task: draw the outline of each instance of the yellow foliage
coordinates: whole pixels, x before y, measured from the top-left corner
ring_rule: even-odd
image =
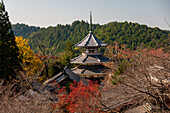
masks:
[[[76,47],[73,49],[78,50],[79,50],[79,47]]]
[[[40,69],[42,64],[42,61],[38,58],[37,57],[33,52],[29,45],[28,44],[28,40],[24,39],[20,36],[19,37],[15,37],[15,41],[17,42],[17,46],[18,46],[20,54],[19,57],[22,59],[23,63],[24,71],[28,72],[26,74],[29,76],[35,75]]]

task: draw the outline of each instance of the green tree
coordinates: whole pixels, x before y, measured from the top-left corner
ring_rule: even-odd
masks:
[[[69,41],[68,41],[65,46],[65,48],[66,48],[64,53],[62,54],[61,58],[61,62],[63,66],[68,66],[70,69],[72,66],[70,62],[71,59],[75,57],[75,52],[73,48],[73,44]]]
[[[134,41],[134,49],[137,50],[142,43],[145,48],[153,47],[152,48],[168,47],[169,45],[169,39],[168,35],[170,34],[170,31],[166,30],[161,30],[157,28],[152,28],[148,27],[145,25],[141,25],[137,23],[119,22],[111,22],[105,25],[93,24],[93,33],[100,39],[109,45],[114,43],[112,42],[116,41],[120,43],[120,44],[124,44],[128,45],[125,47],[133,49],[131,48]],[[89,32],[89,23],[86,22],[82,20],[83,21],[75,21],[70,25],[62,25],[58,24],[58,25],[54,27],[42,28],[39,29],[36,27],[27,26],[20,24],[13,27],[16,36],[20,35],[29,39],[29,43],[34,52],[38,52],[37,41],[38,40],[45,44],[47,48],[51,49],[53,46],[56,47],[56,51],[57,53],[64,52],[65,45],[68,40],[73,44],[77,43],[85,37]],[[151,46],[152,41],[156,42],[156,45]],[[164,41],[160,41],[161,38]],[[21,27],[16,27],[19,26]],[[163,45],[160,44],[162,43]]]
[[[2,78],[8,81],[11,79],[15,78],[16,74],[15,72],[20,69],[21,69],[19,55],[19,50],[17,46],[16,45],[15,38],[13,32],[11,28],[11,23],[10,23],[7,11],[5,11],[5,6],[2,0],[0,3],[0,78]]]

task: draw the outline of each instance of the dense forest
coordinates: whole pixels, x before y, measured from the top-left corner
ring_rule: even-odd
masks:
[[[156,27],[157,28],[152,28],[145,25],[141,25],[137,23],[133,23],[125,21],[126,22],[118,22],[114,21],[116,22],[111,22],[107,24],[101,25],[97,24],[93,24],[93,31],[96,36],[103,41],[109,44],[114,44],[114,41],[117,41],[120,45],[125,44],[127,48],[129,48],[133,50],[140,46],[144,47],[145,48],[152,48],[169,47],[170,39],[170,31],[162,30]],[[66,42],[69,40],[74,44],[81,40],[88,34],[89,30],[89,26],[88,22],[86,22],[82,20],[83,21],[74,21],[71,25],[65,24],[67,25],[62,25],[58,24],[58,25],[53,27],[51,26],[47,28],[42,28],[30,26],[23,24],[17,24],[12,26],[13,30],[14,30],[15,36],[22,36],[27,39],[29,39],[31,48],[36,52],[38,48],[37,42],[38,40],[42,42],[47,47],[45,48],[50,48],[55,47],[57,50],[57,52],[61,52],[65,47]]]
[[[40,29],[40,27],[30,26],[24,24],[20,24],[18,23],[14,25],[12,25],[13,32],[14,30],[14,35],[17,36],[21,36],[25,38],[27,38],[31,33],[36,32]]]

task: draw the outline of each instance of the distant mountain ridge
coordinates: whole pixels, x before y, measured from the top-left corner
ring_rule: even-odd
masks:
[[[146,25],[141,25],[137,23],[133,23],[124,21],[126,22],[111,22],[107,24],[101,25],[97,24],[93,24],[93,33],[100,39],[105,42],[109,44],[114,44],[114,41],[116,41],[120,44],[126,44],[127,48],[135,49],[142,44],[143,44],[144,47],[155,48],[165,47],[169,47],[170,41],[170,31],[164,30],[162,30],[156,27],[156,28],[147,27]],[[62,25],[58,24],[58,25],[54,27],[42,28],[33,26],[29,26],[24,24],[15,24],[11,26],[14,31],[15,36],[22,36],[27,39],[29,39],[31,43],[30,44],[31,48],[36,52],[38,48],[37,41],[40,40],[47,47],[45,48],[50,48],[54,47],[57,48],[57,52],[60,52],[64,50],[66,42],[69,40],[74,44],[75,44],[84,38],[89,32],[89,24],[86,22],[82,20],[83,21],[75,21],[70,25]]]
[[[12,25],[12,28],[14,32],[15,37],[16,36],[22,36],[23,38],[27,38],[31,33],[36,32],[41,29],[40,28],[40,27],[33,26],[29,26],[25,24],[21,24],[17,23],[17,24]]]

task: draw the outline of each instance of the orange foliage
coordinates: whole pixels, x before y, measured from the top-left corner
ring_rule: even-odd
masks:
[[[90,85],[86,86],[85,86],[81,83],[75,83],[71,84],[69,89],[70,91],[70,92],[68,95],[65,88],[62,88],[59,93],[61,95],[56,106],[63,108],[67,110],[72,113],[75,112],[88,112],[92,111],[99,112],[100,110],[100,103],[99,101],[101,97],[99,89],[99,85],[91,82]]]

